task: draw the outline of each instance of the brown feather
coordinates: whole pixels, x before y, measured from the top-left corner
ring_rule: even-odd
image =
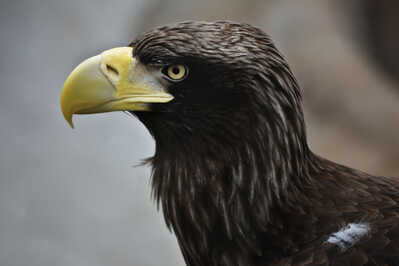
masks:
[[[168,90],[176,99],[166,104],[153,104],[152,112],[134,113],[146,126],[157,142],[155,156],[149,160],[153,167],[152,182],[154,199],[162,206],[167,226],[175,233],[187,265],[196,266],[290,265],[294,266],[327,265],[399,265],[399,182],[395,179],[373,176],[326,160],[312,153],[307,145],[300,87],[285,60],[268,36],[261,30],[249,25],[223,21],[213,22],[195,22],[191,21],[160,27],[144,34],[131,44],[138,60],[149,67],[159,68],[178,63],[188,66],[189,74],[184,81],[168,84]]]

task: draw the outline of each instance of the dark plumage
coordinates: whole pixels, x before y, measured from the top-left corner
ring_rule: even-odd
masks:
[[[399,182],[394,179],[373,176],[326,160],[312,153],[307,145],[300,87],[285,60],[268,36],[261,30],[246,24],[219,21],[214,23],[200,22],[186,22],[160,27],[142,35],[132,43],[134,57],[148,69],[160,69],[177,64],[186,66],[188,70],[186,77],[178,81],[161,81],[174,99],[166,103],[149,103],[150,112],[133,112],[146,126],[156,141],[155,155],[147,161],[153,166],[152,181],[154,199],[161,205],[167,226],[175,233],[186,263],[191,266],[336,265],[399,265]],[[120,73],[112,66],[106,65],[114,77]]]
[[[227,22],[186,22],[158,28],[146,33],[131,44],[135,55],[144,64],[166,65],[176,63],[187,65],[190,71],[187,79],[171,86],[169,90],[176,99],[166,104],[153,104],[152,111],[135,113],[156,139],[156,153],[149,161],[153,167],[152,183],[154,197],[162,207],[166,224],[176,235],[187,265],[399,265],[399,181],[383,177],[375,177],[337,164],[321,158],[310,151],[307,144],[301,101],[301,89],[283,57],[266,34],[250,25]],[[345,238],[340,242],[327,240],[340,238],[332,235],[352,223],[365,225],[368,230],[353,246]]]

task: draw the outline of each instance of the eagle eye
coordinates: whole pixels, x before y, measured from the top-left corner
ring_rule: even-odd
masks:
[[[173,64],[164,68],[162,72],[171,80],[174,81],[180,81],[184,79],[187,76],[188,70],[186,66],[177,64]]]

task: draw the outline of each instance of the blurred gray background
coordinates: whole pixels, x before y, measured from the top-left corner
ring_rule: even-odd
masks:
[[[82,60],[109,48],[126,45],[139,33],[161,24],[188,19],[214,20],[227,19],[250,23],[259,26],[272,36],[279,48],[286,56],[304,90],[306,116],[309,142],[314,151],[328,158],[374,174],[399,176],[399,92],[398,88],[399,70],[398,4],[394,1],[352,1],[330,0],[277,1],[211,0],[196,1],[128,0],[101,1],[87,0],[30,0],[4,1],[0,3],[0,241],[0,266],[34,266],[157,265],[184,265],[174,237],[166,229],[161,215],[151,201],[149,183],[150,169],[145,166],[136,167],[140,160],[153,154],[154,143],[144,127],[136,120],[122,113],[114,113],[75,117],[76,129],[72,130],[63,119],[59,105],[60,90],[67,75]]]

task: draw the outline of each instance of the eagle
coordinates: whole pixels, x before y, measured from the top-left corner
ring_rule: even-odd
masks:
[[[225,21],[208,22],[186,21],[155,28],[139,36],[127,46],[109,49],[80,63],[66,79],[61,94],[61,107],[64,117],[72,127],[72,115],[117,111],[124,111],[132,114],[143,123],[155,140],[156,148],[153,156],[145,161],[152,166],[151,184],[154,200],[161,207],[167,227],[175,234],[186,264],[190,266],[254,266],[277,265],[307,266],[314,265],[392,266],[399,265],[399,181],[393,178],[375,176],[332,162],[313,153],[307,143],[302,103],[301,89],[288,64],[269,36],[260,29],[248,24]]]

